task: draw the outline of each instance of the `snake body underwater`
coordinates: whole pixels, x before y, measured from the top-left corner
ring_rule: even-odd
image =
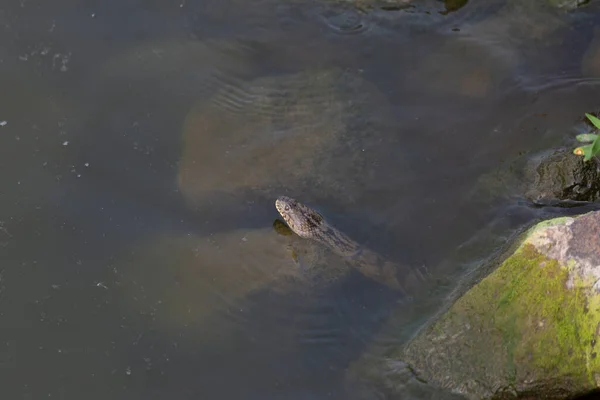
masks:
[[[285,196],[280,196],[275,203],[276,209],[293,232],[303,238],[314,240],[321,243],[335,253],[349,261],[362,274],[378,282],[398,290],[404,290],[397,276],[399,269],[397,265],[384,259],[376,253],[362,246],[331,225],[316,211],[292,198]]]

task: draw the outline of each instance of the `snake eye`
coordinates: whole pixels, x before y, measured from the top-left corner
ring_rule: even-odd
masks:
[[[285,206],[285,211],[289,211],[289,206]]]

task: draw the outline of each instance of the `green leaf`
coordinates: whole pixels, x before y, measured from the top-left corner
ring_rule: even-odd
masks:
[[[583,134],[580,134],[576,136],[576,139],[581,142],[591,142],[597,139],[599,135],[595,134],[587,133]]]
[[[599,153],[600,153],[600,139],[598,138],[596,138],[592,144],[591,155],[586,159],[584,158],[585,161],[587,161]]]
[[[588,113],[586,113],[586,116],[592,123],[597,129],[600,129],[600,119]]]

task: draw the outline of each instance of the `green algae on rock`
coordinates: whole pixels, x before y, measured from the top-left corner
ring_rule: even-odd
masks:
[[[494,271],[462,296],[435,322],[421,331],[404,349],[404,360],[416,374],[430,384],[473,398],[515,398],[523,396],[557,399],[588,392],[600,387],[600,361],[597,344],[600,333],[600,211],[573,218],[565,217],[539,223],[526,233],[516,250]]]

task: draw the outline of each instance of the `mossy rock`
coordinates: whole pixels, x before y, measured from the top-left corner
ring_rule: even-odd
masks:
[[[575,218],[565,217],[540,223],[528,231],[515,251],[493,272],[459,298],[441,317],[420,332],[406,347],[403,353],[403,359],[418,376],[429,384],[444,388],[472,399],[491,398],[520,398],[530,396],[547,399],[562,399],[592,391],[600,387],[600,362],[598,343],[600,332],[600,224],[600,212],[593,212]]]

